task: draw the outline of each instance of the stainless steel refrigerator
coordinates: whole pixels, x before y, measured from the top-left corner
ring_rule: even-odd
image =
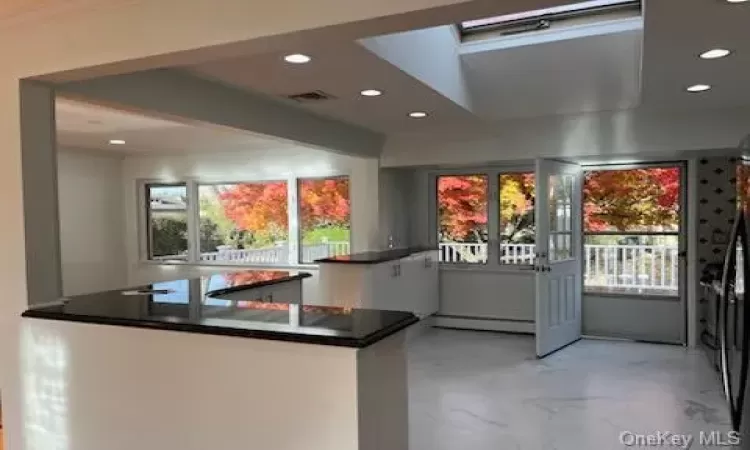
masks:
[[[745,154],[738,162],[736,170],[737,203],[738,207],[725,257],[719,301],[718,325],[717,329],[718,341],[719,364],[724,392],[730,414],[733,430],[740,431],[746,446],[739,448],[750,448],[750,391],[748,378],[750,367],[750,311],[744,305],[745,280],[750,280],[750,237],[750,158],[750,135],[741,144]]]

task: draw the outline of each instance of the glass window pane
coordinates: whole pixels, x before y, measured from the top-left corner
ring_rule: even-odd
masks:
[[[437,182],[438,239],[440,252],[440,261],[448,263],[487,263],[488,221],[488,177],[484,175],[460,175],[458,176],[439,176]]]
[[[165,185],[150,184],[145,186],[148,203],[147,220],[148,231],[147,254],[148,259],[165,261],[174,260],[187,261],[188,245],[187,214],[187,188],[185,184]]]
[[[572,208],[573,186],[574,180],[572,175],[563,174],[549,176],[549,221],[550,242],[549,261],[559,261],[568,259],[572,257],[571,232],[572,234]]]
[[[535,256],[535,222],[534,217],[535,183],[533,172],[520,172],[499,174],[499,231],[500,251],[499,260],[500,264],[533,264]]]
[[[589,235],[585,236],[584,255],[584,284],[586,292],[627,293],[678,296],[679,278],[678,274],[679,264],[678,235],[617,235]]]
[[[670,232],[679,231],[680,167],[653,167],[621,170],[600,170],[588,171],[585,176],[584,187],[584,230],[588,232],[633,232],[637,231]]]
[[[345,176],[336,178],[300,180],[298,188],[299,208],[299,222],[301,245],[300,260],[304,263],[311,263],[317,260],[334,256],[350,254],[350,235],[351,231],[350,214],[350,198],[349,179]]]
[[[243,264],[270,264],[289,263],[288,236],[288,200],[287,183],[282,181],[210,185],[199,185],[200,211],[200,261]]]

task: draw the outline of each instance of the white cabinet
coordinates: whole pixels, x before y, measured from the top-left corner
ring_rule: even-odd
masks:
[[[437,251],[423,251],[390,261],[372,264],[320,263],[320,272],[321,304],[336,306],[390,310],[409,311],[421,316],[431,315],[437,312],[439,305],[439,289],[437,257]]]

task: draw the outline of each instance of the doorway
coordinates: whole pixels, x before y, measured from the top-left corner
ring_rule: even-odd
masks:
[[[586,167],[584,176],[583,203],[583,331],[585,335],[681,344],[686,342],[685,248],[686,244],[685,167],[680,163],[653,164]]]

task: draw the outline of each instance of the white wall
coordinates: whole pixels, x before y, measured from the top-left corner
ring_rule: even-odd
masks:
[[[423,134],[406,134],[390,136],[386,143],[381,160],[384,167],[482,164],[501,161],[527,161],[537,157],[561,157],[574,158],[595,156],[604,159],[628,160],[663,155],[670,159],[683,152],[735,148],[750,128],[750,108],[694,111],[648,111],[641,108],[635,110],[549,117],[508,121],[470,129],[456,130],[446,129],[439,133]]]
[[[63,294],[70,295],[124,287],[126,283],[126,261],[124,231],[124,203],[121,179],[122,175],[122,160],[120,156],[72,149],[61,149],[58,154],[58,186],[60,221],[60,235],[62,255]]]
[[[138,185],[140,180],[173,181],[190,179],[209,182],[221,182],[289,179],[293,177],[314,177],[348,175],[350,179],[352,238],[352,251],[365,251],[380,247],[378,194],[379,188],[379,162],[375,159],[345,156],[301,147],[295,150],[271,150],[206,154],[134,156],[127,156],[123,162],[122,184],[125,202],[125,234],[129,284],[135,284],[178,276],[188,270],[183,268],[167,267],[140,263],[139,246],[139,206]]]
[[[361,40],[360,44],[377,55],[451,100],[466,109],[471,110],[471,97],[464,78],[463,68],[458,49],[460,41],[455,25],[447,25],[403,32],[394,34],[378,36]]]

